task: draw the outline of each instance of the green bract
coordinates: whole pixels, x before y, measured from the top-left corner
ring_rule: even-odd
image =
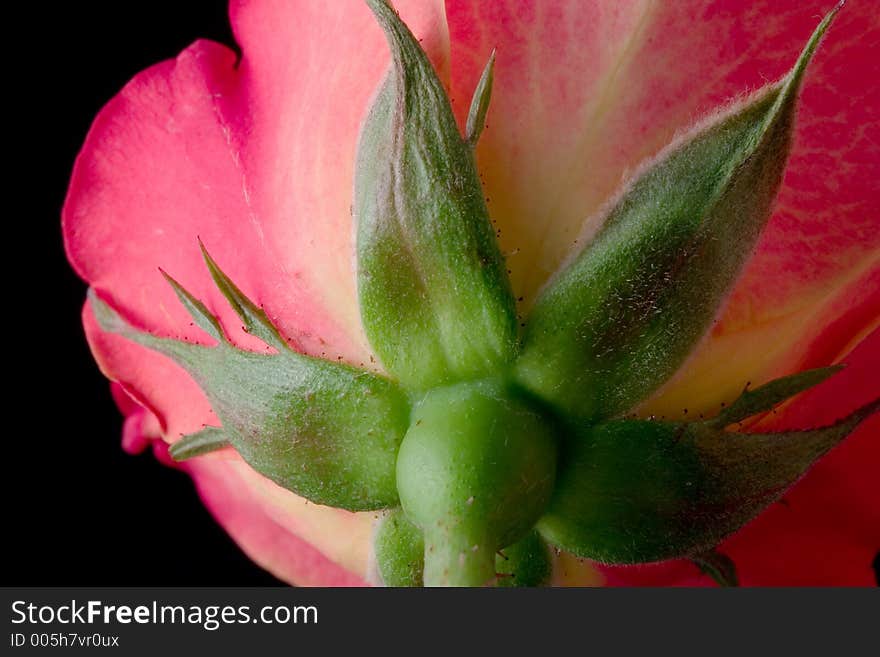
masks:
[[[473,154],[491,96],[494,55],[490,58],[471,103],[465,138],[460,134],[443,86],[416,40],[386,1],[367,0],[388,38],[393,63],[364,123],[357,159],[353,213],[357,224],[357,281],[363,327],[388,377],[295,353],[261,309],[249,300],[201,247],[211,277],[249,331],[275,353],[252,353],[230,345],[218,320],[177,282],[166,276],[192,317],[218,344],[210,347],[156,337],[134,329],[92,291],[91,306],[102,328],[171,357],[188,370],[207,395],[223,427],[208,427],[172,445],[171,456],[181,460],[232,446],[259,473],[311,501],[351,510],[384,510],[374,537],[375,566],[386,585],[538,585],[548,581],[553,567],[549,545],[607,563],[637,563],[687,556],[722,584],[736,583],[735,567],[713,548],[779,497],[810,466],[878,408],[877,400],[831,426],[774,434],[741,434],[728,430],[834,375],[839,367],[794,374],[743,394],[715,418],[692,423],[651,421],[624,416],[672,376],[708,328],[766,222],[788,155],[798,91],[809,61],[836,10],[821,22],[788,77],[701,125],[647,164],[611,204],[593,238],[546,285],[518,338],[514,301],[485,205]]]

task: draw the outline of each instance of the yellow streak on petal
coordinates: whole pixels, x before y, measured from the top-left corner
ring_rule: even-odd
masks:
[[[738,397],[747,383],[754,387],[799,369],[799,363],[817,333],[833,319],[833,306],[841,293],[880,265],[880,254],[872,253],[846,272],[800,296],[786,307],[771,309],[771,316],[749,318],[751,322],[738,325],[736,329],[710,332],[674,377],[654,395],[634,410],[637,415],[664,417],[668,419],[693,419],[702,413],[708,417],[718,413],[722,403],[728,403]],[[847,347],[855,344],[880,324],[880,318],[875,318],[859,330]],[[848,348],[840,351],[839,357],[848,353]]]
[[[267,500],[267,508],[274,519],[320,551],[331,560],[353,573],[363,577],[366,573],[374,513],[365,512],[355,513],[315,504],[284,489],[259,474],[241,461],[242,477],[250,482],[256,495]]]
[[[273,521],[286,530],[308,543],[336,564],[361,577],[366,575],[372,532],[372,524],[377,514],[372,512],[354,513],[313,503],[288,491],[256,472],[232,450],[225,450],[200,457],[202,459],[223,459],[225,466],[232,469],[248,493]],[[263,554],[256,553],[248,555],[262,566],[272,571],[273,563],[264,563]]]
[[[602,137],[604,121],[617,104],[621,85],[626,82],[626,73],[646,34],[657,6],[655,2],[648,0],[640,4],[639,16],[627,38],[623,41],[596,87],[594,99],[583,120],[584,130],[580,132],[577,145],[571,152],[573,157],[559,168],[558,175],[553,177],[553,190],[545,190],[542,196],[542,203],[552,200],[543,213],[532,262],[522,282],[521,293],[528,298],[534,295],[547,278],[559,265],[571,249],[573,239],[584,229],[583,224],[591,217],[606,198],[609,190],[599,190],[587,186],[592,193],[589,198],[579,197],[580,211],[576,216],[569,213],[573,193],[582,194],[584,182],[581,178],[582,172],[594,155]]]
[[[580,559],[567,552],[561,550],[558,554],[554,553],[550,585],[557,587],[591,587],[604,586],[605,578],[588,560]]]

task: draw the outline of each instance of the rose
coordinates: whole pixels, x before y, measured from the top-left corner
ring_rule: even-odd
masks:
[[[388,56],[380,35],[363,6],[302,4],[294,6],[233,6],[232,19],[245,56],[237,70],[230,52],[205,42],[136,78],[98,117],[76,166],[65,211],[65,234],[71,259],[85,279],[133,323],[156,334],[205,341],[180,307],[154,269],[164,266],[213,309],[239,346],[263,350],[265,345],[237,329],[240,323],[210,282],[193,243],[200,234],[235,283],[262,306],[284,335],[308,353],[368,365],[370,357],[359,321],[350,261],[350,194],[356,137]],[[448,72],[460,120],[491,45],[499,48],[494,93],[478,159],[514,286],[526,305],[576,237],[579,224],[613,192],[623,171],[651,154],[702,111],[784,72],[814,25],[818,8],[776,3],[754,19],[723,5],[680,3],[644,11],[640,5],[612,11],[577,2],[556,13],[536,5],[449,3],[444,13],[424,2],[399,7],[443,74]],[[877,396],[869,365],[877,350],[876,181],[871,132],[876,124],[877,95],[852,72],[858,62],[871,62],[866,32],[878,29],[864,3],[851,3],[808,70],[792,156],[778,205],[756,254],[708,338],[667,386],[639,409],[641,414],[714,414],[722,401],[733,401],[748,379],[755,385],[797,370],[843,361],[850,367],[762,421],[765,428],[802,428],[829,423]],[[725,543],[745,583],[867,583],[878,541],[877,502],[868,482],[876,461],[876,418],[820,463],[787,497]],[[279,576],[302,583],[348,583],[365,574],[372,514],[356,515],[307,504],[266,480],[227,451],[186,462],[208,504],[248,553]],[[171,362],[98,329],[88,307],[84,316],[91,345],[102,368],[138,403],[125,402],[128,445],[161,435],[169,441],[216,423],[200,389]],[[657,576],[654,581],[689,581],[697,572],[685,565],[606,571],[610,580]],[[297,30],[296,37],[281,38],[279,29]]]

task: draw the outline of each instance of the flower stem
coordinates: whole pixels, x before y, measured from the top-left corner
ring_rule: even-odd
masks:
[[[470,540],[465,536],[452,536],[444,530],[426,533],[424,582],[425,586],[469,587],[494,585],[495,577],[495,551],[489,541]]]

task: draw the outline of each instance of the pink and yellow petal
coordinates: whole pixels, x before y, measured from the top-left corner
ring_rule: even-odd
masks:
[[[142,446],[153,444],[155,457],[166,465],[188,471],[206,506],[242,549],[256,563],[284,581],[303,586],[363,586],[373,514],[348,512],[313,504],[277,486],[256,473],[231,448],[184,463],[175,463],[169,455],[166,443],[160,440],[160,425],[149,411],[127,398],[126,393],[119,391],[114,395],[121,407],[128,409],[124,432],[126,441],[135,441]]]
[[[639,413],[681,419],[701,414],[714,415],[723,403],[729,403],[738,396],[747,384],[754,387],[788,374],[836,363],[880,324],[880,254],[866,262],[855,265],[836,279],[829,280],[824,287],[800,298],[792,299],[774,316],[755,308],[750,316],[750,291],[737,287],[728,306],[729,311],[723,315],[677,374],[661,389],[638,409]],[[771,286],[773,278],[768,275],[765,283]],[[740,314],[740,320],[734,319],[733,314]]]
[[[301,586],[364,586],[374,514],[348,512],[313,504],[279,487],[258,474],[236,455],[217,454],[188,462],[184,467],[192,476],[201,497],[213,515],[251,559],[280,579]]]
[[[647,7],[643,2],[614,3],[574,0],[564,2],[451,0],[446,3],[451,42],[452,100],[460,121],[467,113],[468,101],[491,50],[497,49],[492,99],[478,151],[478,161],[492,218],[500,232],[502,250],[508,253],[514,291],[530,299],[539,285],[555,268],[575,237],[581,222],[603,199],[588,200],[590,196],[610,194],[610,189],[594,191],[592,179],[583,170],[597,142],[610,137],[595,116],[607,112],[620,84],[615,72],[629,58]],[[606,171],[610,163],[596,162],[599,171]]]

